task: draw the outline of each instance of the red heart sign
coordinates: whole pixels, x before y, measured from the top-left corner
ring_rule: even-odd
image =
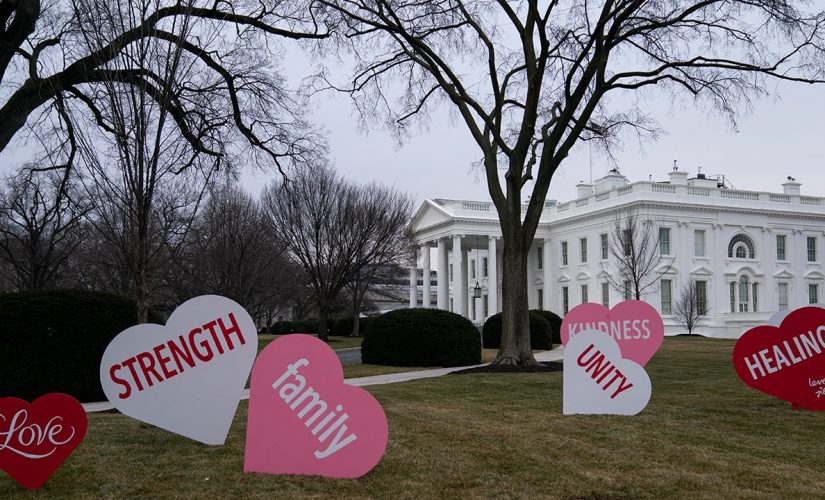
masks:
[[[804,307],[794,311],[785,318],[779,327],[764,325],[749,330],[736,342],[733,353],[733,363],[738,376],[748,385],[758,390],[809,410],[825,410],[825,310],[817,307]]]
[[[12,397],[0,398],[0,469],[4,470],[14,479],[29,490],[40,487],[68,457],[82,441],[87,431],[87,419],[85,411],[79,402],[71,396],[60,393],[51,393],[40,397],[30,404],[24,400]]]

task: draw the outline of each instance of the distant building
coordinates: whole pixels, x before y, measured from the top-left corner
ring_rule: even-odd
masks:
[[[549,309],[560,315],[581,302],[597,302],[612,306],[625,297],[608,285],[605,275],[616,269],[606,246],[618,212],[631,208],[659,227],[661,260],[657,270],[662,279],[642,297],[662,313],[668,334],[682,333],[672,315],[683,281],[695,279],[707,315],[698,333],[718,337],[738,337],[746,329],[765,322],[777,310],[791,309],[825,300],[823,265],[825,261],[825,198],[801,195],[799,182],[788,176],[781,193],[758,192],[730,189],[721,177],[713,178],[700,174],[690,179],[687,172],[674,169],[666,182],[630,182],[615,169],[591,184],[578,184],[578,199],[564,203],[547,202],[530,252],[528,268],[529,308]],[[425,201],[414,216],[413,229],[420,246],[424,269],[437,269],[436,287],[423,281],[417,294],[410,293],[410,305],[448,309],[479,321],[501,310],[502,241],[495,206],[488,202],[435,199]],[[437,249],[435,262],[430,263],[430,248]],[[411,283],[416,283],[420,272],[411,273]],[[477,283],[482,297],[472,298]]]

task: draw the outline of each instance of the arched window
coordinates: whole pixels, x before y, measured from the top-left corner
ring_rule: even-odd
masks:
[[[739,308],[739,312],[748,312],[749,306],[749,281],[746,275],[739,278],[739,291],[738,296]]]
[[[731,240],[729,244],[728,253],[728,258],[755,259],[755,247],[752,240],[747,236],[743,234],[736,234]]]

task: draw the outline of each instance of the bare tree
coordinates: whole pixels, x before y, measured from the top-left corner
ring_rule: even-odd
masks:
[[[12,275],[6,278],[18,290],[50,288],[59,284],[61,271],[82,240],[81,221],[90,208],[90,204],[81,197],[64,171],[53,171],[37,174],[28,169],[23,169],[10,179],[6,192],[0,192],[0,257],[6,264]]]
[[[376,185],[356,186],[340,178],[328,166],[300,169],[289,181],[275,182],[265,193],[265,205],[277,235],[287,244],[291,258],[301,270],[309,284],[319,313],[319,337],[326,340],[329,312],[344,287],[369,271],[369,267],[388,265],[398,259],[400,253],[408,248],[406,237],[412,204],[409,198],[395,190]]]
[[[625,130],[645,138],[657,135],[658,127],[637,104],[640,90],[662,89],[670,95],[699,101],[735,119],[737,109],[747,108],[752,96],[764,93],[769,79],[823,83],[820,66],[825,15],[807,12],[802,1],[684,0],[661,2],[640,0],[562,1],[446,0],[403,2],[385,0],[319,0],[346,28],[339,40],[353,44],[356,66],[351,84],[337,85],[325,75],[319,77],[320,87],[334,87],[351,93],[366,123],[383,121],[403,138],[416,120],[423,120],[439,102],[445,102],[461,118],[478,146],[489,193],[498,213],[503,242],[503,336],[495,364],[535,364],[528,338],[527,259],[552,177],[579,140],[591,140],[608,151],[621,145]],[[522,211],[523,190],[532,182],[528,206]]]
[[[292,157],[314,156],[318,137],[307,128],[299,108],[286,91],[271,62],[277,57],[279,39],[319,39],[327,36],[312,16],[309,3],[288,1],[126,0],[71,0],[64,2],[42,2],[38,0],[0,0],[0,82],[7,91],[0,100],[0,151],[4,150],[14,136],[28,123],[38,122],[63,106],[64,101],[73,101],[75,110],[97,119],[106,109],[96,97],[96,88],[105,83],[131,86],[168,111],[170,124],[177,128],[192,152],[218,160],[230,159],[236,152],[226,146],[230,139],[239,148],[253,148],[257,162],[280,167]],[[170,54],[180,49],[192,76],[174,81],[179,94],[170,100],[163,79],[140,59],[128,55],[134,45],[165,46]],[[76,147],[72,136],[63,129],[61,136],[70,150]],[[106,130],[105,119],[98,122]]]
[[[706,311],[704,309],[705,305],[701,303],[695,280],[691,279],[684,283],[680,291],[680,295],[676,302],[673,313],[677,323],[687,329],[690,336],[705,318]]]
[[[277,237],[259,203],[241,188],[232,184],[222,184],[212,189],[186,238],[187,242],[184,250],[178,254],[178,276],[189,297],[201,294],[219,294],[237,301],[255,318],[269,324],[271,314],[284,299],[295,285],[295,269],[287,259],[285,246]]]
[[[612,288],[625,296],[629,295],[639,301],[648,288],[652,287],[661,277],[657,269],[661,261],[660,242],[658,228],[652,220],[643,218],[636,209],[631,208],[617,212],[614,218],[609,241],[609,250],[612,257],[616,272],[612,272],[606,269],[607,280]]]

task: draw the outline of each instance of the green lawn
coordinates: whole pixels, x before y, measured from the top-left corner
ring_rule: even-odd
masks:
[[[327,344],[334,349],[342,349],[360,347],[364,337],[352,337],[330,336]],[[283,335],[259,334],[258,337],[258,353],[267,345],[274,340],[281,337]]]
[[[389,420],[390,438],[386,455],[374,470],[360,480],[335,480],[307,477],[284,477],[242,473],[246,403],[242,403],[225,447],[207,447],[116,414],[91,414],[87,440],[40,491],[43,497],[89,498],[174,497],[184,498],[309,497],[440,498],[444,497],[679,498],[779,497],[804,498],[825,497],[825,414],[790,410],[790,405],[750,389],[737,379],[730,360],[733,342],[698,338],[667,339],[648,367],[654,390],[650,404],[638,417],[562,416],[562,373],[456,375],[366,388],[382,402]],[[29,496],[0,472],[0,498]]]

